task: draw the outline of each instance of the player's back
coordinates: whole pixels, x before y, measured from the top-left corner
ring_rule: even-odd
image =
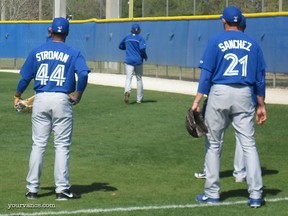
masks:
[[[220,84],[232,84],[234,83],[246,85],[251,85],[255,82],[257,75],[259,71],[258,65],[265,65],[265,64],[262,52],[260,48],[256,42],[243,32],[235,30],[228,30],[230,31],[225,31],[212,38],[210,45],[211,47],[210,53],[214,47],[214,54],[217,49],[217,54],[214,63],[213,61],[209,67],[214,71],[212,78],[213,83]]]
[[[146,47],[146,45],[144,39],[138,34],[131,34],[127,36],[125,41],[126,49],[126,58],[125,62],[128,64],[135,65],[142,64],[143,62],[140,51],[141,49],[145,49]]]
[[[68,46],[63,42],[49,42],[44,44],[37,48],[32,52],[34,57],[35,67],[36,71],[34,71],[35,75],[34,87],[35,91],[42,92],[40,91],[51,92],[63,92],[68,93],[74,91],[75,81],[75,73],[74,75],[75,67],[75,62],[80,52]]]

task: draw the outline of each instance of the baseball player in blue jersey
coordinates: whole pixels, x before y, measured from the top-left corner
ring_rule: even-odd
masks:
[[[242,148],[236,133],[235,136],[236,141],[236,145],[234,157],[234,166],[233,175],[235,179],[235,182],[244,182],[246,179],[246,170],[244,161],[244,157]],[[246,27],[246,19],[244,15],[242,15],[242,19],[238,27],[239,30],[243,32],[245,31]],[[195,178],[201,179],[205,179],[206,177],[206,172],[205,163],[203,172],[197,172],[194,174]],[[202,111],[203,112],[204,111],[203,116],[205,116],[205,110]],[[252,95],[255,97],[255,94]],[[255,100],[255,104],[256,106],[256,102]],[[208,98],[207,96],[207,98],[206,101]]]
[[[147,61],[146,44],[145,39],[141,36],[140,35],[141,31],[140,27],[136,22],[134,25],[133,23],[131,30],[131,34],[130,34],[123,38],[119,45],[119,49],[124,50],[126,50],[125,66],[126,70],[126,78],[124,96],[124,102],[128,104],[129,103],[129,99],[131,92],[132,80],[134,72],[135,73],[137,81],[137,103],[142,103],[143,99],[143,83],[142,79],[143,69],[143,59]]]
[[[40,179],[45,151],[49,138],[52,132],[54,133],[55,161],[54,171],[56,200],[63,200],[80,198],[80,195],[70,192],[69,172],[68,165],[69,161],[70,147],[72,141],[73,119],[73,110],[72,105],[78,104],[87,85],[89,69],[84,58],[80,52],[66,45],[65,40],[69,32],[69,22],[64,18],[61,17],[53,19],[52,26],[52,42],[46,43],[31,51],[21,69],[20,73],[21,75],[14,98],[14,105],[18,103],[22,94],[28,86],[31,80],[34,79],[34,88],[36,95],[33,105],[32,116],[32,137],[33,143],[29,163],[29,171],[27,177],[27,191],[26,196],[29,200],[38,198],[38,192],[40,188]],[[79,78],[76,84],[75,75]]]
[[[205,137],[206,143],[206,153],[205,157],[206,171],[206,179],[204,189],[204,193],[196,196],[196,200],[203,203],[220,203],[220,180],[219,176],[220,168],[220,157],[225,131],[229,124],[231,123],[242,147],[245,161],[247,175],[246,179],[249,194],[248,205],[256,208],[262,206],[262,177],[260,163],[254,136],[254,117],[255,111],[253,99],[254,92],[257,98],[256,121],[261,126],[266,120],[266,110],[264,100],[266,84],[265,81],[265,72],[266,66],[262,51],[258,44],[246,34],[238,30],[242,17],[240,9],[234,6],[230,6],[224,9],[222,19],[225,31],[211,38],[200,62],[201,73],[199,83],[198,90],[191,109],[195,111],[200,111],[199,104],[204,94],[209,96],[205,116],[205,122],[208,128],[208,132]]]

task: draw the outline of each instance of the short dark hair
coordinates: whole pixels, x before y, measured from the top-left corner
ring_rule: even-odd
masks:
[[[238,25],[242,22],[241,21],[237,22],[230,22],[226,21],[226,23],[230,26],[240,26]]]
[[[56,37],[60,38],[65,41],[65,40],[68,35],[68,33],[65,34],[52,32],[52,38],[54,34]]]
[[[139,34],[141,31],[140,27],[139,29],[134,30],[136,29],[131,29],[131,33],[134,34]]]

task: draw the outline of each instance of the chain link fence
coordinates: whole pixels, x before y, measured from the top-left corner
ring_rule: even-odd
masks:
[[[240,8],[243,13],[252,13],[269,12],[288,11],[288,2],[281,0],[180,0],[157,0],[157,2],[154,0],[134,0],[133,7],[134,17],[144,17],[171,16],[182,16],[205,15],[210,15],[221,14],[224,8],[230,5],[234,5]],[[121,7],[122,13],[122,17],[128,17],[129,0],[119,0],[122,2]]]

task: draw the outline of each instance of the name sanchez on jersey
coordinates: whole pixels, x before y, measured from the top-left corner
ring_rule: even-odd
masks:
[[[219,43],[218,46],[222,52],[223,52],[229,49],[244,49],[248,51],[250,51],[250,48],[252,45],[253,44],[244,40],[229,40],[227,41],[222,42],[224,43]]]
[[[66,63],[69,57],[69,55],[62,52],[56,51],[45,51],[37,53],[36,52],[36,57],[38,62],[44,60],[48,59],[49,60],[58,60],[63,62]]]

